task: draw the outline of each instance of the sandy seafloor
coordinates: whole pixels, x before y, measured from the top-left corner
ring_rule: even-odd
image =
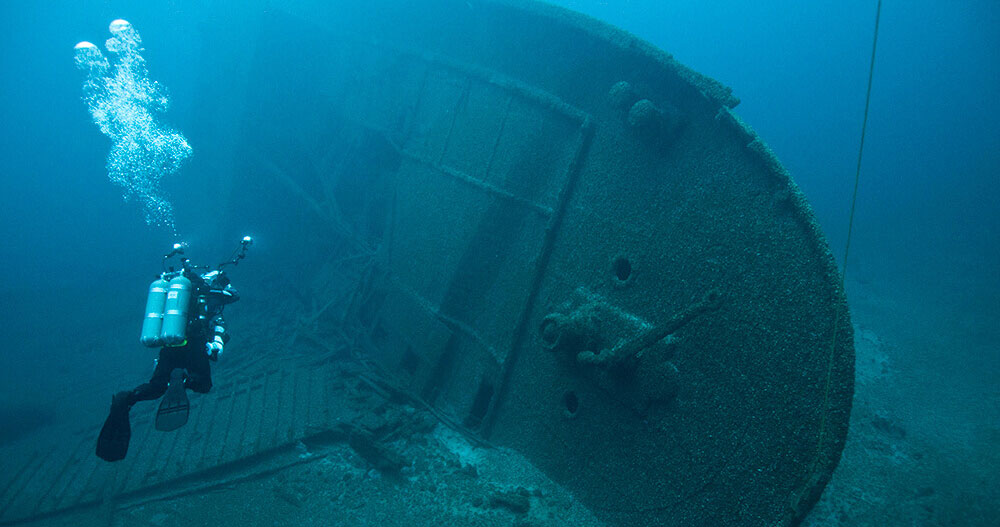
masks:
[[[936,284],[870,282],[860,283],[849,280],[847,289],[855,331],[856,357],[856,388],[848,440],[838,469],[806,526],[1000,526],[1000,412],[1000,325],[996,324],[1000,306],[990,304],[991,294],[969,293],[956,279],[951,293],[932,298],[921,290],[949,290]],[[986,306],[968,302],[969,298],[987,298]]]
[[[989,310],[949,309],[947,298],[932,304],[906,299],[886,284],[848,283],[857,351],[856,393],[850,433],[840,466],[817,507],[806,521],[807,526],[993,526],[1000,517],[1000,488],[994,483],[1000,471],[1000,395],[996,378],[998,346]],[[61,527],[198,526],[408,526],[427,525],[544,527],[563,525],[594,526],[602,524],[564,489],[549,480],[520,455],[506,449],[479,449],[440,424],[414,442],[398,446],[411,464],[395,475],[383,475],[345,444],[332,444],[319,453],[302,448],[302,463],[271,474],[168,500],[122,506],[111,502],[101,507],[42,520],[33,525]]]

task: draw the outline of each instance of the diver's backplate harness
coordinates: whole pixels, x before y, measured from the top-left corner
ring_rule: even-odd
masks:
[[[167,269],[167,261],[175,256],[184,254],[187,244],[175,243],[171,251],[163,256],[163,273],[150,284],[147,298],[146,311],[140,338],[141,343],[148,347],[177,347],[186,345],[190,327],[200,324],[202,328],[211,330],[214,335],[206,344],[206,352],[215,360],[228,339],[222,322],[221,313],[224,306],[236,301],[239,297],[223,270],[226,265],[236,265],[244,258],[254,240],[249,236],[245,236],[231,258],[212,269],[208,266],[193,266],[187,258],[181,258],[181,270]]]

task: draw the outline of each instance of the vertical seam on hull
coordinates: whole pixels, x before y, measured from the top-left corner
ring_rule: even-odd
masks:
[[[526,334],[528,322],[532,312],[554,247],[555,239],[560,227],[574,189],[582,171],[582,166],[593,137],[593,120],[586,114],[580,126],[581,142],[567,171],[566,182],[561,192],[555,209],[546,228],[542,247],[536,260],[534,274],[527,298],[516,328],[509,353],[501,368],[500,380],[496,395],[490,405],[484,418],[481,433],[486,439],[491,436],[496,417],[496,410],[506,398],[510,379],[518,358],[519,350]]]

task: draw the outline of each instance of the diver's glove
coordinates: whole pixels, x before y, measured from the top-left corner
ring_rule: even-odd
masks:
[[[221,335],[216,335],[213,341],[206,343],[206,351],[209,356],[210,360],[217,361],[219,356],[223,353],[224,348],[224,344],[223,339]]]

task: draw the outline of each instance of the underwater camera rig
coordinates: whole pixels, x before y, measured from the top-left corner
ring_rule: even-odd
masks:
[[[210,287],[207,278],[217,280],[223,276],[223,267],[237,264],[246,257],[248,249],[253,243],[253,237],[244,236],[230,258],[214,267],[192,265],[189,259],[183,256],[188,244],[183,242],[175,243],[170,251],[163,256],[162,262],[163,270],[159,277],[149,285],[147,300],[140,341],[145,347],[181,346],[186,343],[186,331],[192,298],[198,291]],[[167,261],[176,256],[181,256],[181,269],[167,268]]]

